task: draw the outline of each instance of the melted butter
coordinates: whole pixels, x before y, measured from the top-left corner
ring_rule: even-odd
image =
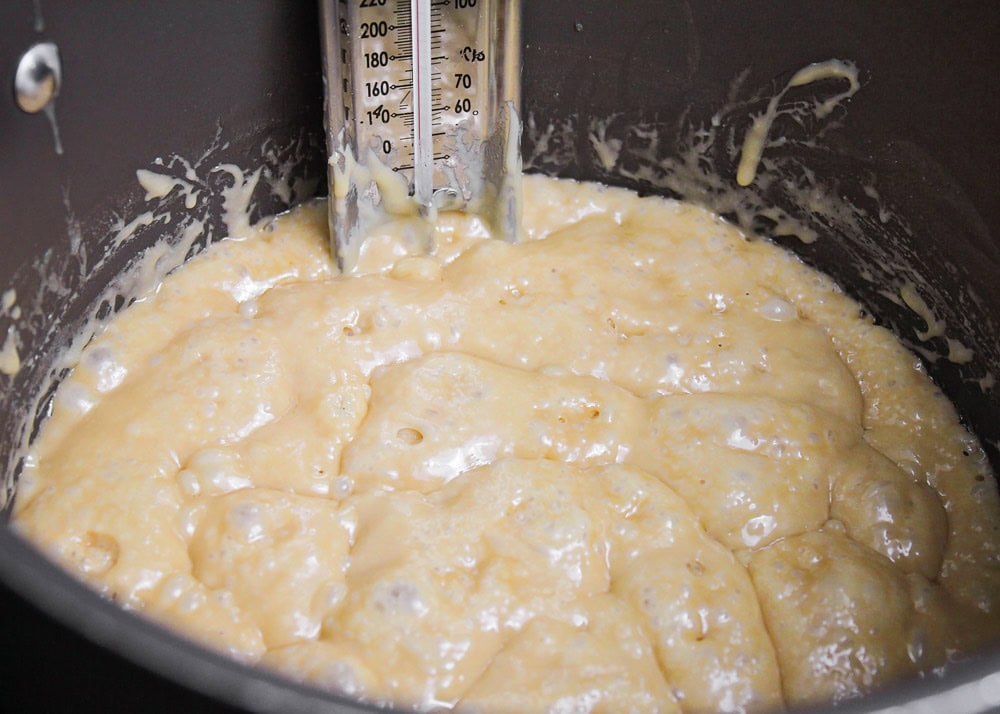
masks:
[[[179,188],[185,197],[185,207],[190,210],[197,206],[198,192],[190,181],[158,173],[145,169],[136,170],[137,180],[146,192],[145,200],[162,199],[169,195],[175,188]]]
[[[926,323],[927,329],[923,331],[918,331],[917,335],[920,340],[925,341],[935,337],[943,336],[945,332],[945,323],[937,318],[917,290],[912,284],[908,283],[900,287],[899,295],[904,304]]]
[[[6,336],[2,347],[0,347],[0,373],[9,376],[15,375],[20,371],[21,361],[17,344],[17,332],[15,327],[12,325],[8,327]]]
[[[956,339],[947,338],[948,350],[948,360],[956,364],[966,364],[972,362],[975,356],[975,352]]]
[[[100,591],[227,653],[369,701],[473,710],[514,703],[519,711],[572,705],[584,710],[754,710],[853,697],[909,672],[928,670],[1000,633],[999,502],[982,453],[911,357],[888,332],[858,318],[858,307],[827,280],[771,244],[751,240],[700,207],[600,187],[528,177],[524,243],[491,240],[483,222],[450,212],[438,216],[430,255],[417,249],[405,223],[384,225],[351,276],[337,276],[328,254],[323,203],[257,226],[234,217],[230,228],[241,240],[219,243],[153,286],[163,267],[181,261],[203,226],[193,221],[179,246],[148,254],[132,276],[136,301],[82,349],[25,464],[13,523]],[[245,209],[259,174],[232,169],[228,207]]]
[[[839,60],[829,60],[824,62],[812,64],[797,71],[782,90],[771,98],[764,112],[753,117],[752,125],[745,135],[736,177],[738,185],[747,186],[754,181],[767,141],[771,127],[779,115],[779,108],[781,101],[790,89],[826,79],[845,79],[848,83],[848,89],[821,102],[815,102],[812,108],[813,114],[819,119],[825,118],[839,105],[854,95],[860,88],[857,69],[853,64]]]
[[[0,314],[10,319],[10,323],[7,327],[6,334],[3,344],[0,348],[0,373],[10,377],[15,376],[21,369],[21,360],[18,345],[19,336],[16,324],[22,315],[22,311],[17,302],[17,293],[15,289],[9,289],[4,291],[0,297]]]

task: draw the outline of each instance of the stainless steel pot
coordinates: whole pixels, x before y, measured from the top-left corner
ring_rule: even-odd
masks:
[[[856,62],[864,85],[846,109],[829,118],[841,125],[775,124],[798,141],[766,150],[773,174],[810,175],[852,212],[850,216],[813,214],[776,180],[755,197],[781,208],[820,238],[807,244],[785,234],[775,237],[833,276],[926,359],[929,372],[955,402],[1000,472],[1000,403],[988,388],[990,374],[1000,374],[1000,49],[1000,5],[989,1],[953,3],[795,3],[650,0],[604,3],[583,0],[524,3],[524,152],[529,168],[664,193],[690,192],[756,231],[783,233],[750,196],[731,192],[740,136],[793,72],[808,63],[836,57]],[[31,396],[42,386],[53,354],[98,304],[102,286],[157,235],[155,225],[117,252],[110,250],[109,230],[143,206],[135,169],[169,165],[172,155],[285,172],[299,191],[285,194],[262,180],[255,195],[257,216],[326,190],[318,23],[315,3],[177,0],[171,4],[11,0],[0,6],[0,64],[9,99],[0,103],[0,290],[14,287],[25,310],[18,330],[23,367],[14,378],[0,376],[0,466],[17,473],[16,444],[25,415],[42,416]],[[357,711],[357,707],[206,652],[104,601],[53,566],[5,527],[0,527],[0,711],[124,710],[167,711]],[[902,685],[839,711],[982,711],[1000,706],[1000,651],[987,651],[955,665],[944,675]],[[14,101],[15,74],[23,53],[39,42],[54,42],[61,71],[58,95],[47,111],[28,115]],[[918,281],[929,307],[976,356],[970,363],[948,361],[944,340],[915,337],[925,326],[919,314],[886,296],[910,279]],[[696,150],[696,159],[727,185],[673,180],[684,167],[659,161]],[[46,287],[44,277],[55,274],[73,293],[61,296]],[[55,88],[36,67],[37,90],[40,103]],[[594,150],[593,138],[616,147],[611,161]],[[218,205],[208,217],[211,237],[221,237]],[[715,133],[711,145],[693,146],[706,127]],[[11,317],[0,318],[0,341]]]

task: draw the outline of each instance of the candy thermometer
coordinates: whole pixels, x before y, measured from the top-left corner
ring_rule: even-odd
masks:
[[[420,216],[432,221],[439,210],[461,210],[480,215],[493,234],[514,239],[519,219],[520,133],[520,5],[518,0],[321,0],[323,28],[330,191],[329,215],[332,248],[342,271],[351,271],[360,256],[362,237],[382,223],[396,218]],[[422,240],[432,240],[427,229]]]

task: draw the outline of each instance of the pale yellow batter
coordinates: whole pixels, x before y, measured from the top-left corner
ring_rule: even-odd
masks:
[[[221,243],[176,272],[94,339],[61,389],[20,481],[15,526],[108,596],[241,659],[364,699],[467,711],[642,712],[748,711],[854,697],[908,673],[930,670],[1000,634],[1000,503],[983,452],[911,356],[823,277],[768,242],[749,240],[715,216],[691,205],[539,177],[525,179],[527,241],[517,246],[487,239],[475,219],[452,214],[441,218],[435,256],[411,255],[405,226],[391,226],[369,241],[357,276],[332,275],[321,205],[280,217],[246,240]]]

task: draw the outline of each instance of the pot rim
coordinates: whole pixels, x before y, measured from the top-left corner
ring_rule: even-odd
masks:
[[[284,714],[382,712],[387,709],[357,702],[292,680],[272,671],[247,665],[198,644],[134,612],[130,612],[113,603],[44,556],[41,552],[6,524],[0,528],[0,580],[23,599],[89,641],[175,683],[224,703],[254,712],[280,712]],[[975,714],[995,710],[1000,703],[1000,644],[948,665],[946,672],[934,672],[835,707],[820,706],[794,710],[803,714],[834,712],[838,714],[920,714],[944,710],[954,714]]]

